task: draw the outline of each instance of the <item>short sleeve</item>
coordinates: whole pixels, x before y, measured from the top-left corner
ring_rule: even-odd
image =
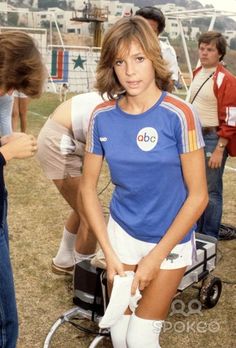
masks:
[[[200,120],[198,116],[197,111],[193,108],[191,104],[186,103],[182,105],[182,112],[178,112],[178,114],[175,131],[177,141],[177,145],[179,154],[182,154],[197,150],[205,146],[202,134]]]
[[[88,152],[104,156],[104,152],[101,141],[100,142],[98,119],[100,118],[94,114],[92,115],[90,120],[89,127],[87,135],[86,146],[85,150]]]

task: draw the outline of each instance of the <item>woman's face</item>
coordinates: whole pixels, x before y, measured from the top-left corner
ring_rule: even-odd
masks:
[[[151,88],[156,88],[155,79],[155,73],[152,62],[151,60],[147,58],[138,42],[134,40],[129,47],[130,48],[126,51],[121,48],[120,53],[118,52],[114,65],[114,70],[119,81],[122,86],[126,91],[127,94],[133,96],[137,96],[150,91]]]

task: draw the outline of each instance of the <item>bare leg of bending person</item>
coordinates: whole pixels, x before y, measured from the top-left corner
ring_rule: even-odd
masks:
[[[65,273],[69,273],[73,270],[74,264],[88,258],[91,258],[94,254],[96,247],[96,238],[89,228],[83,213],[82,205],[79,192],[80,177],[72,177],[74,178],[69,178],[57,180],[53,180],[56,186],[61,194],[71,207],[73,210],[70,214],[65,224],[63,234],[57,254],[53,261],[53,270],[62,273],[65,267]]]

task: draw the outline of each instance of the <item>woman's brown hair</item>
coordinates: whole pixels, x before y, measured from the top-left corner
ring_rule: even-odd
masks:
[[[151,60],[155,71],[155,77],[156,85],[162,90],[168,90],[171,73],[167,70],[165,61],[162,59],[158,38],[151,27],[146,20],[139,16],[134,16],[132,17],[126,17],[119,20],[108,30],[104,38],[101,50],[101,54],[97,69],[97,74],[96,87],[102,95],[106,93],[110,99],[114,99],[118,95],[123,92],[123,88],[120,84],[113,69],[115,61],[119,53],[124,54],[128,52],[131,42],[136,41],[141,47],[146,57]]]
[[[43,64],[41,55],[32,37],[24,32],[18,31],[7,31],[0,34],[0,87],[2,92],[6,93],[11,90],[15,89],[24,93],[30,97],[38,97],[41,95],[46,76],[46,69],[44,64]]]

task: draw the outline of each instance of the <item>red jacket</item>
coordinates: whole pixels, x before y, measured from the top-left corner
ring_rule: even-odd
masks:
[[[214,86],[213,85],[215,95],[217,100],[218,117],[219,121],[218,136],[228,139],[227,150],[230,156],[236,156],[236,77],[230,73],[227,69],[225,69],[221,63],[219,63],[213,76]],[[193,77],[203,68],[199,67],[193,71]]]

